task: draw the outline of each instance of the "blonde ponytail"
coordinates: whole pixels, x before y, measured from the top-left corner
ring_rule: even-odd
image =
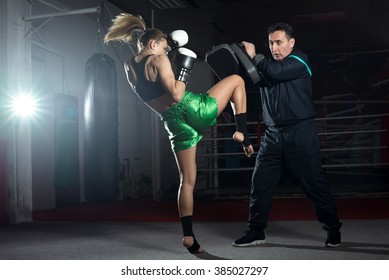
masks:
[[[112,20],[112,24],[104,38],[104,42],[107,43],[111,41],[118,41],[126,43],[130,43],[132,42],[137,44],[138,38],[144,34],[146,30],[146,24],[141,16],[135,16],[131,14],[121,13]]]

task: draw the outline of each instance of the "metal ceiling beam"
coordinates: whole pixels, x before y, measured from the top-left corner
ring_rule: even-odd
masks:
[[[61,3],[59,3],[56,1],[55,0],[56,4],[52,3],[54,1],[52,0],[49,2],[46,0],[34,0],[36,1],[51,8],[56,10],[60,12],[67,11],[70,9],[66,8],[62,8],[56,5],[58,5]]]
[[[100,9],[100,7],[94,7],[92,8],[88,8],[76,10],[69,11],[57,13],[54,13],[39,15],[24,17],[23,18],[24,21],[30,21],[39,19],[55,17],[62,16],[75,15],[91,13],[98,13]]]
[[[185,3],[183,1],[179,0],[149,0],[149,2],[153,4],[156,7],[160,9],[167,9],[182,8],[186,7]]]

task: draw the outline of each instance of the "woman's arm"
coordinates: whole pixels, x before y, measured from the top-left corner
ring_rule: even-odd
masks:
[[[174,74],[172,68],[169,58],[166,56],[163,55],[159,56],[155,56],[151,62],[150,66],[155,74],[156,81],[159,81],[162,85],[165,91],[170,94],[175,102],[180,102],[186,87],[185,83],[177,80],[176,79]]]

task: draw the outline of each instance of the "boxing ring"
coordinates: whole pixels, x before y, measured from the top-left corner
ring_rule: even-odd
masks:
[[[314,65],[322,65],[324,72],[320,73],[320,66],[316,67],[315,71],[318,78],[314,94],[317,99],[313,100],[317,114],[316,121],[318,129],[318,135],[322,156],[322,165],[333,192],[345,195],[371,193],[389,193],[388,180],[389,153],[388,144],[389,115],[388,106],[389,100],[385,97],[386,83],[381,84],[371,83],[374,79],[369,80],[369,88],[360,85],[355,77],[351,77],[352,71],[347,67],[332,65],[332,59],[328,60],[324,63],[319,58]],[[229,197],[247,197],[250,189],[251,175],[254,168],[256,153],[249,159],[245,157],[241,147],[230,138],[236,129],[231,116],[223,119],[219,117],[218,124],[210,130],[199,144],[197,153],[198,181],[196,188],[197,194],[208,194],[214,197],[222,198]],[[264,79],[256,68],[257,61],[263,59],[263,55],[257,55],[252,61],[239,43],[217,45],[206,54],[206,61],[211,67],[216,77],[220,79],[232,74],[239,74],[244,78],[247,88],[247,104],[252,107],[247,109],[249,116],[248,130],[256,152],[264,131],[264,125],[260,118],[261,113],[255,112],[260,106],[257,82]],[[282,171],[281,179],[275,194],[282,195],[296,195],[303,194],[301,187],[296,184],[285,166]],[[361,89],[366,91],[361,94]]]
[[[388,139],[389,121],[389,113],[377,114],[358,114],[347,109],[320,116],[323,107],[327,110],[332,106],[355,106],[351,108],[358,108],[362,105],[378,106],[389,103],[387,100],[367,101],[331,101],[322,100],[314,102],[319,113],[316,122],[318,126],[318,134],[322,155],[322,166],[325,171],[333,192],[343,195],[389,192],[388,181],[389,157]],[[231,136],[235,130],[235,123],[219,123],[210,130],[199,144],[197,157],[198,163],[198,181],[201,186],[199,193],[220,197],[239,197],[247,195],[250,185],[250,177],[254,168],[256,152],[249,160],[245,157],[240,146],[232,140]],[[257,153],[258,145],[264,131],[264,124],[260,120],[248,122],[250,137]],[[297,195],[302,194],[301,188],[289,181],[282,179],[275,195]],[[287,172],[283,175],[288,177]]]

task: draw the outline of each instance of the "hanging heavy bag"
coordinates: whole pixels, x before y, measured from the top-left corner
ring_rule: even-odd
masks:
[[[106,54],[98,53],[91,56],[86,64],[85,71],[85,85],[86,87],[84,105],[84,191],[86,200],[92,202],[106,202],[113,201],[117,198],[119,186],[118,171],[118,114],[117,81],[115,61]]]

